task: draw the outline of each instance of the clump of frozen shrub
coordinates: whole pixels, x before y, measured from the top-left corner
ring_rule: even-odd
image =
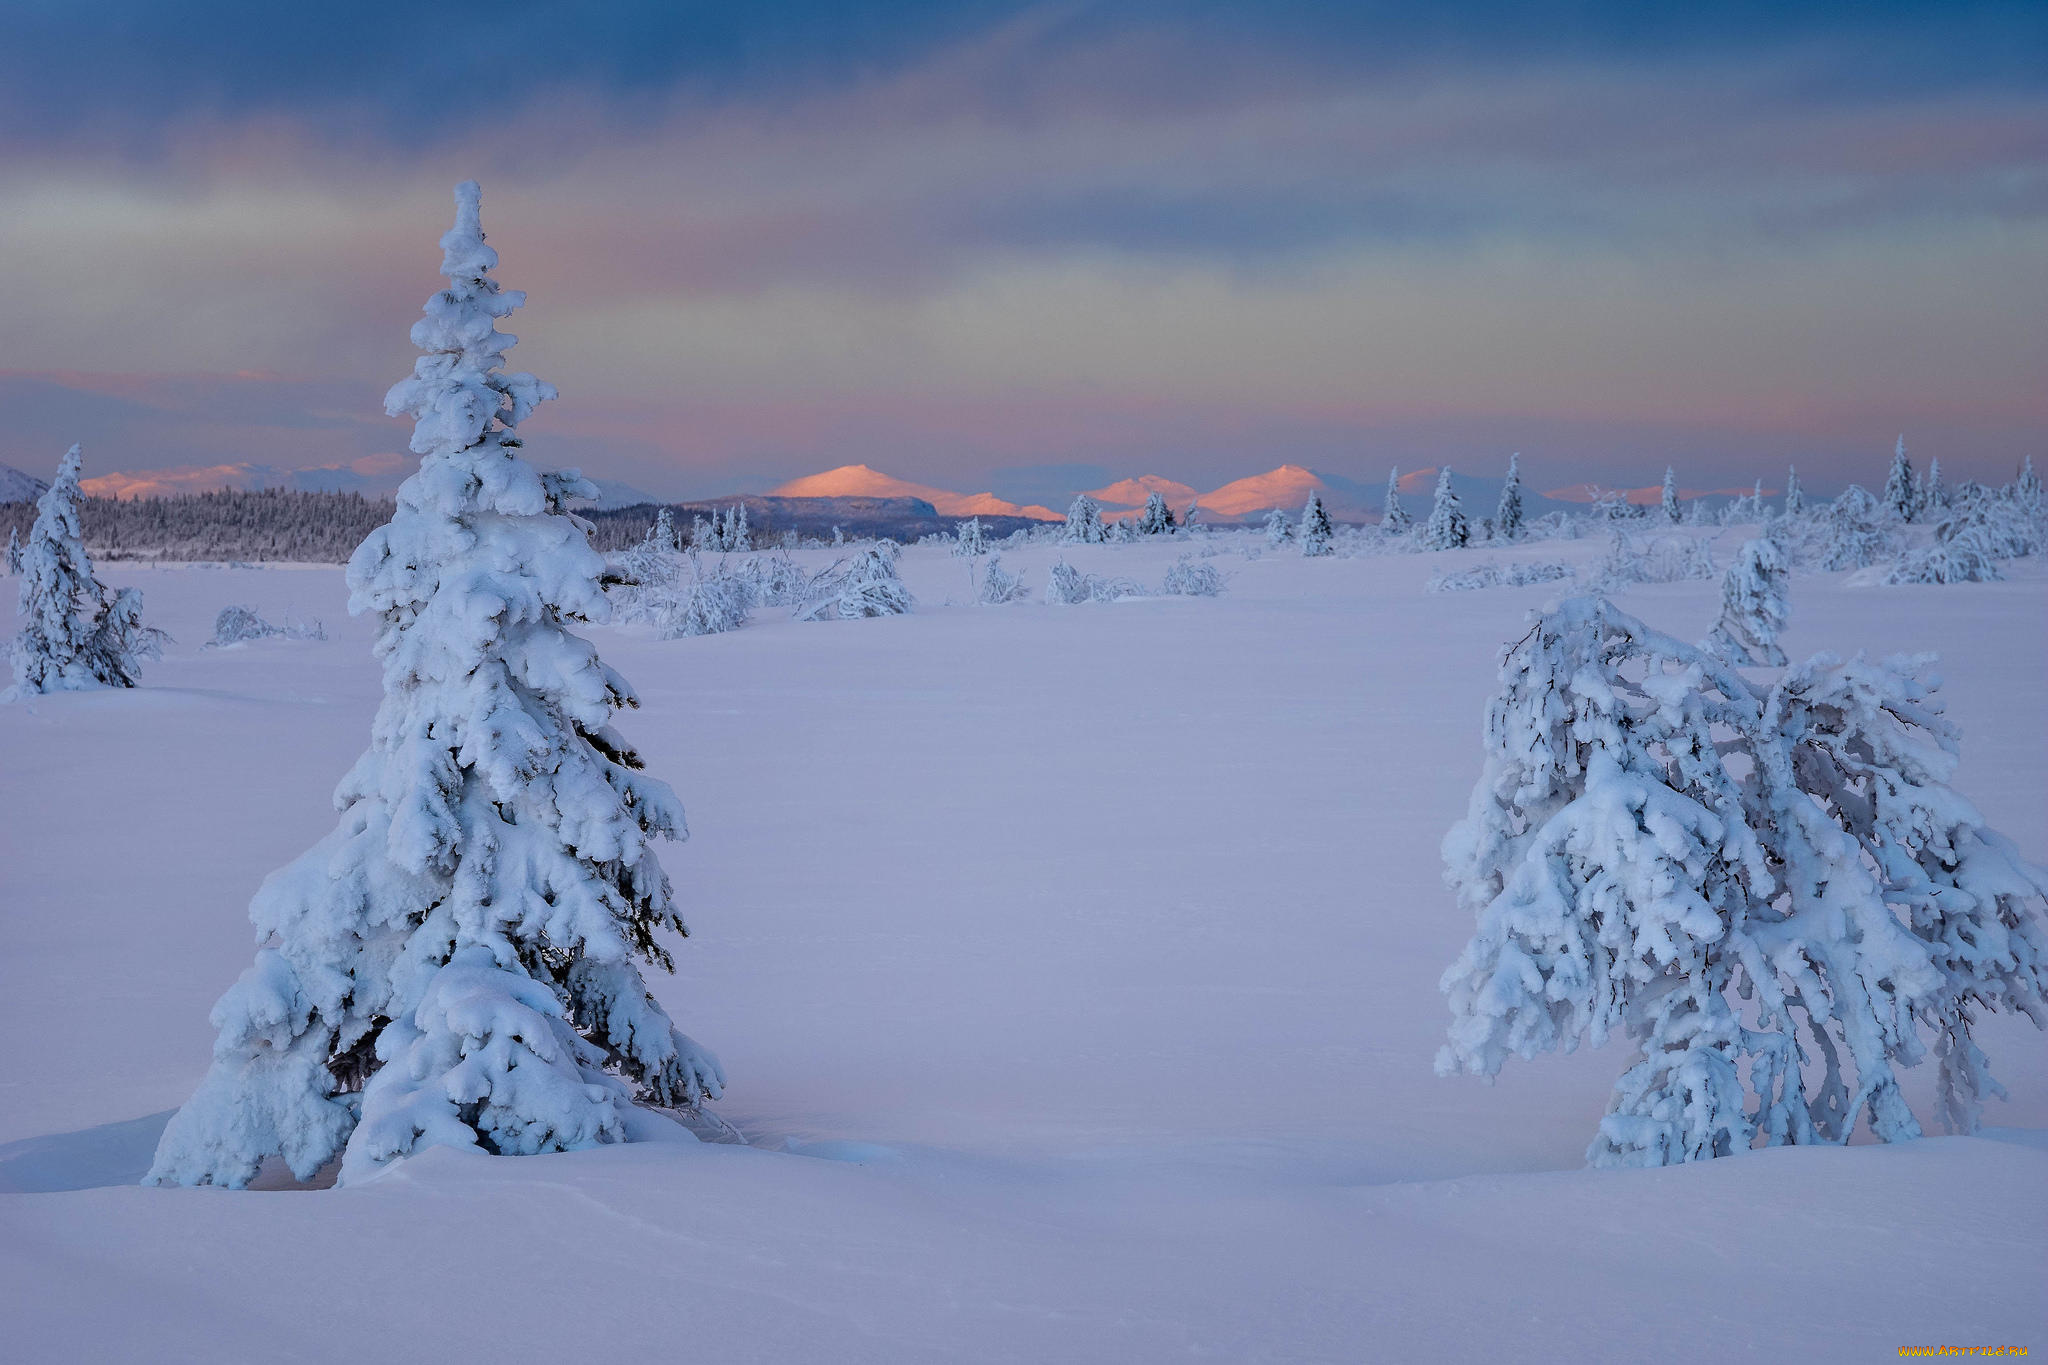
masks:
[[[422,463],[399,491],[392,520],[365,539],[348,566],[352,611],[376,616],[384,689],[369,747],[337,789],[338,828],[263,885],[249,907],[262,947],[212,1013],[219,1032],[208,1076],[164,1131],[148,1181],[242,1187],[273,1154],[304,1180],[339,1153],[343,1184],[432,1145],[517,1155],[623,1141],[667,1125],[635,1107],[690,1105],[721,1092],[718,1063],[678,1030],[647,990],[639,964],[673,965],[661,938],[684,928],[653,844],[685,834],[683,810],[666,784],[649,777],[612,718],[638,699],[571,623],[607,620],[606,566],[567,503],[597,493],[577,472],[542,473],[523,457],[516,429],[554,390],[531,375],[501,369],[514,339],[494,325],[524,302],[489,276],[498,258],[482,237],[476,184],[458,186],[456,225],[442,237],[444,287],[411,332],[421,358],[386,398],[387,412],[416,418],[411,447]]]
[[[763,607],[778,607],[802,605],[811,599],[813,578],[784,553],[748,559],[742,571],[750,593],[751,605]]]
[[[1427,584],[1427,590],[1433,592],[1481,590],[1499,587],[1517,587],[1572,578],[1572,568],[1559,562],[1515,562],[1504,565],[1489,562],[1468,570],[1434,575]]]
[[[216,618],[213,638],[205,643],[207,648],[222,648],[266,638],[281,638],[295,640],[322,640],[326,638],[322,623],[316,620],[309,623],[287,621],[282,625],[274,625],[262,619],[253,608],[242,605],[231,605],[222,609]]]
[[[2027,556],[2041,549],[2044,527],[2039,511],[2030,512],[2016,486],[2000,492],[1970,480],[1958,485],[1937,510],[1931,543],[1900,556],[1887,573],[1884,582],[1935,584],[1996,580],[2002,577],[1996,562]]]
[[[133,688],[143,660],[159,656],[166,633],[141,623],[142,593],[131,587],[112,591],[99,582],[83,545],[79,514],[82,456],[76,444],[65,454],[53,481],[38,499],[36,517],[22,551],[17,611],[26,620],[21,632],[10,643],[14,697],[103,687]]]
[[[884,540],[862,545],[849,562],[829,568],[810,583],[810,600],[798,609],[797,619],[808,621],[867,618],[909,613],[915,602],[897,572],[895,543]]]
[[[977,599],[983,605],[1003,605],[1028,599],[1029,592],[1020,575],[1010,573],[1002,568],[1000,554],[991,555],[979,583]]]
[[[1638,1045],[1587,1154],[1593,1166],[1653,1166],[1738,1153],[1757,1145],[1845,1143],[1861,1122],[1880,1141],[1911,1140],[1923,1131],[1902,1096],[1896,1072],[1932,1056],[1938,1061],[1936,1116],[1951,1132],[1975,1129],[1984,1094],[2002,1095],[1971,1032],[1981,1011],[2013,1011],[2048,1026],[2048,942],[2040,923],[2048,882],[1951,787],[1959,733],[1943,716],[1928,657],[1874,662],[1819,654],[1767,685],[1751,682],[1709,652],[1677,642],[1596,598],[1577,598],[1539,616],[1505,661],[1486,723],[1486,763],[1466,817],[1444,840],[1449,880],[1478,931],[1442,981],[1454,1018],[1437,1070],[1494,1076],[1506,1060],[1624,1036]]]
[[[1196,560],[1192,556],[1184,554],[1166,572],[1161,592],[1166,595],[1213,597],[1222,595],[1225,585],[1225,577],[1213,564]]]
[[[1264,527],[1266,541],[1269,546],[1277,548],[1293,538],[1293,526],[1284,512],[1277,507],[1269,511]]]
[[[662,639],[687,638],[736,630],[748,621],[756,598],[756,585],[747,574],[735,571],[722,559],[706,571],[699,555],[688,556],[688,574],[667,580],[645,592],[637,602],[635,616],[654,625]]]
[[[1127,578],[1098,576],[1083,573],[1062,560],[1056,560],[1049,571],[1046,600],[1051,605],[1073,605],[1091,602],[1106,602],[1145,595],[1143,589]]]
[[[1652,584],[1713,579],[1718,573],[1707,540],[1678,534],[1645,539],[1629,534],[1620,524],[1610,524],[1608,550],[1590,568],[1589,581],[1594,591],[1607,594],[1617,593],[1634,584]]]
[[[1783,546],[1770,534],[1744,542],[1723,581],[1723,610],[1704,647],[1724,661],[1739,666],[1784,666],[1788,660],[1776,640],[1789,622],[1788,565]]]

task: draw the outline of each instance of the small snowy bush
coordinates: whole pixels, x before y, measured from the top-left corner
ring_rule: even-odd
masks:
[[[1264,528],[1267,545],[1277,547],[1285,543],[1293,537],[1293,528],[1286,514],[1276,507],[1268,513]]]
[[[977,598],[983,605],[1000,605],[1026,600],[1030,594],[1020,575],[1014,575],[1002,569],[1000,555],[991,555],[981,578]]]
[[[861,547],[845,567],[833,566],[811,583],[812,600],[798,609],[796,619],[808,621],[867,618],[909,613],[915,601],[897,574],[895,544],[884,539]]]
[[[206,648],[220,648],[272,637],[296,640],[322,640],[326,638],[322,624],[317,620],[310,623],[298,623],[287,620],[283,626],[273,625],[262,619],[252,607],[230,604],[217,615],[213,637],[205,644]]]
[[[1561,562],[1516,562],[1505,565],[1489,563],[1459,572],[1435,574],[1428,582],[1426,590],[1434,592],[1479,590],[1500,587],[1513,587],[1570,579],[1573,571]]]
[[[1635,584],[1651,584],[1712,579],[1718,575],[1708,541],[1679,534],[1645,540],[1637,538],[1617,524],[1610,524],[1608,550],[1589,570],[1589,580],[1594,591],[1611,595]]]
[[[1817,556],[1820,568],[1830,571],[1868,567],[1890,556],[1893,548],[1893,538],[1884,525],[1884,507],[1861,486],[1851,485],[1835,498],[1818,520],[1819,546]]]
[[[1219,596],[1224,592],[1225,577],[1213,564],[1197,561],[1185,553],[1166,573],[1162,587],[1162,594],[1212,597]]]
[[[1738,666],[1784,666],[1788,659],[1775,641],[1789,622],[1788,567],[1785,552],[1777,540],[1768,534],[1744,543],[1723,581],[1723,609],[1704,647],[1725,661]]]
[[[1091,602],[1108,602],[1145,595],[1143,589],[1130,579],[1084,574],[1062,560],[1054,562],[1049,572],[1046,599],[1051,605],[1073,605]]]

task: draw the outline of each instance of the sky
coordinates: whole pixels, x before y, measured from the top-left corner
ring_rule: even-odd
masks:
[[[455,181],[477,177],[503,285],[528,291],[515,360],[562,391],[526,428],[533,455],[676,498],[751,490],[859,461],[914,481],[1041,502],[1112,479],[1154,472],[1205,488],[1286,462],[1373,482],[1391,465],[1496,472],[1513,450],[1536,485],[1654,483],[1670,462],[1689,486],[1744,485],[1796,461],[1810,488],[1879,480],[1896,434],[1955,475],[2003,481],[2022,455],[2048,456],[2048,9],[2032,3],[1269,3],[336,5],[11,0],[0,21],[0,461],[45,475],[71,441],[85,442],[89,472],[245,461],[307,468],[403,450],[405,426],[381,415],[383,391],[411,369],[410,324],[431,291]]]

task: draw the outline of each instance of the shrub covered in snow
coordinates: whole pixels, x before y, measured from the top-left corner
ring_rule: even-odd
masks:
[[[304,623],[287,620],[283,625],[274,625],[262,619],[253,608],[242,605],[231,605],[222,609],[216,618],[213,637],[205,643],[207,648],[220,648],[272,637],[296,640],[322,640],[326,638],[323,625],[318,621]]]
[[[1589,568],[1589,581],[1594,591],[1612,595],[1632,585],[1704,580],[1718,576],[1708,541],[1682,534],[1642,538],[1632,535],[1619,524],[1609,525],[1609,545],[1604,555]]]
[[[983,526],[977,516],[956,524],[955,542],[951,552],[957,557],[972,557],[988,554],[989,548]]]
[[[1468,570],[1451,573],[1438,573],[1428,581],[1427,590],[1433,592],[1481,590],[1490,588],[1524,586],[1538,583],[1565,580],[1572,577],[1572,570],[1565,564],[1553,562],[1516,562],[1503,565],[1489,562]]]
[[[1737,1153],[1757,1144],[1845,1143],[1860,1120],[1883,1142],[1920,1136],[1895,1074],[1932,1054],[1939,1062],[1937,1117],[1954,1132],[1974,1129],[1984,1093],[2001,1094],[1970,1031],[1981,1010],[2013,1010],[2048,1025],[2048,940],[2040,926],[2048,873],[2031,866],[1951,788],[1958,732],[1943,718],[1925,658],[1877,663],[1819,655],[1765,686],[1595,599],[1581,597],[1539,617],[1507,658],[1486,725],[1487,762],[1466,817],[1444,841],[1449,878],[1478,932],[1442,980],[1454,1018],[1438,1071],[1495,1075],[1506,1060],[1624,1035],[1638,1046],[1587,1154],[1594,1166],[1651,1166]]]
[[[1049,571],[1046,598],[1050,605],[1073,605],[1091,602],[1106,602],[1145,595],[1143,589],[1130,579],[1084,574],[1062,560],[1056,560]]]
[[[81,454],[76,444],[66,454],[51,485],[41,494],[27,543],[22,549],[17,612],[26,620],[21,633],[10,642],[14,697],[102,687],[133,688],[142,660],[159,656],[165,633],[141,623],[142,594],[134,587],[111,591],[98,581],[82,542],[79,518]]]
[[[1001,605],[1026,600],[1030,594],[1020,575],[1012,574],[1002,568],[1000,555],[991,555],[981,578],[976,599],[983,605]]]
[[[478,187],[458,186],[456,225],[442,239],[446,282],[411,333],[423,356],[386,399],[389,413],[413,415],[420,468],[401,488],[392,520],[365,540],[348,567],[352,611],[377,615],[385,688],[370,747],[339,786],[336,831],[265,883],[250,907],[263,947],[212,1014],[219,1031],[211,1071],[163,1133],[150,1182],[243,1186],[273,1154],[303,1180],[340,1152],[344,1183],[427,1146],[450,1145],[513,1155],[627,1140],[641,1123],[634,1101],[682,1106],[720,1093],[721,1070],[648,995],[638,964],[671,965],[661,935],[684,930],[653,842],[684,834],[683,812],[667,785],[648,777],[611,717],[635,695],[570,623],[607,618],[603,563],[565,502],[597,492],[575,473],[542,474],[522,458],[515,429],[553,387],[501,368],[513,339],[494,326],[524,301],[489,278],[497,257],[480,232]]]
[[[909,613],[915,602],[897,572],[895,543],[884,540],[863,545],[845,565],[835,565],[813,580],[810,589],[811,599],[795,613],[798,620],[814,621],[876,617]]]
[[[1225,576],[1211,563],[1184,554],[1167,570],[1161,590],[1164,595],[1179,595],[1213,597],[1224,593]]]
[[[2016,494],[1996,492],[1971,480],[1959,485],[1938,512],[1931,542],[1901,555],[1886,574],[1886,584],[1936,584],[2002,579],[1996,562],[2034,554],[2042,547],[2044,528],[2039,513],[2030,514]]]
[[[1276,508],[1269,511],[1263,528],[1268,546],[1277,547],[1293,538],[1293,527],[1287,515],[1280,509]]]

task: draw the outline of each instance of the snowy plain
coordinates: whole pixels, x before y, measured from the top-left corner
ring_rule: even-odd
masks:
[[[2048,1043],[2025,1021],[1990,1019],[1978,1034],[2012,1099],[1988,1106],[1986,1135],[1877,1148],[1779,1150],[1652,1172],[1586,1172],[1582,1155],[1627,1055],[1620,1046],[1511,1066],[1494,1087],[1431,1072],[1448,1014],[1435,984],[1473,928],[1443,889],[1438,844],[1478,776],[1480,723],[1500,650],[1562,585],[1429,594],[1430,575],[1491,560],[1594,559],[1600,541],[1308,562],[1245,532],[1217,534],[1228,595],[1047,607],[1039,596],[1052,557],[1156,586],[1185,543],[1006,550],[1035,591],[1026,604],[973,606],[966,562],[917,546],[901,562],[920,609],[906,618],[802,624],[765,610],[740,632],[667,642],[627,627],[592,632],[644,701],[620,723],[689,808],[692,838],[664,854],[694,933],[653,991],[732,1077],[719,1111],[752,1145],[646,1145],[523,1159],[433,1151],[347,1191],[140,1189],[161,1126],[206,1066],[212,1002],[249,960],[246,902],[262,878],[332,828],[329,792],[366,741],[379,678],[337,568],[102,567],[177,639],[135,692],[66,694],[0,708],[0,1031],[0,1317],[9,1361],[424,1361],[589,1356],[757,1361],[1878,1359],[1921,1344],[2048,1346]],[[1880,588],[1847,573],[1795,575],[1788,653],[1937,651],[1965,748],[1955,784],[2035,861],[2048,860],[2048,577],[2022,560],[2005,583]],[[1624,607],[1686,639],[1704,635],[1719,607],[1716,581],[1635,587]],[[328,639],[200,648],[228,603],[325,620]],[[1928,1077],[1907,1073],[1923,1119]]]

